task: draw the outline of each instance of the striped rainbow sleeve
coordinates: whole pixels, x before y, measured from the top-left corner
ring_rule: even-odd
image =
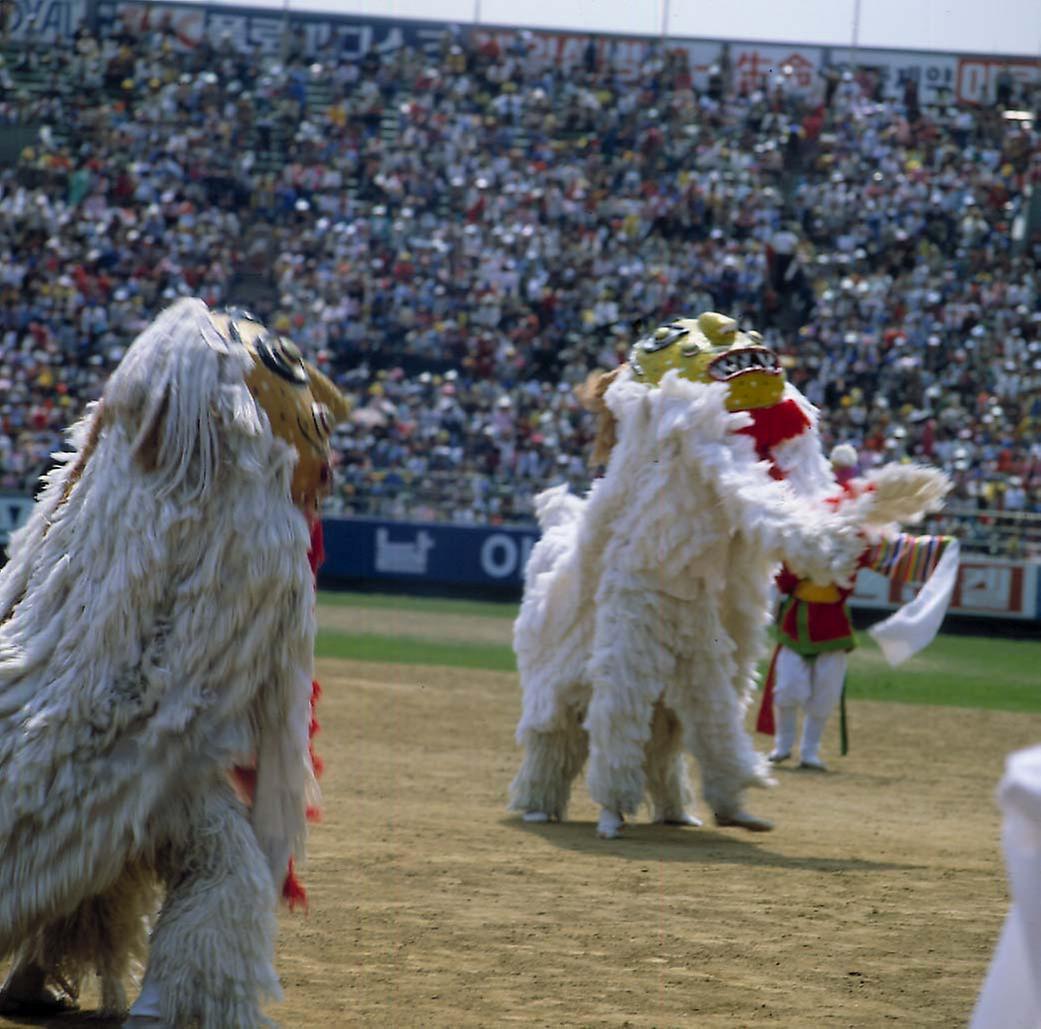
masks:
[[[902,533],[892,538],[884,540],[870,548],[862,565],[898,582],[924,582],[930,577],[947,545],[953,537],[928,535],[916,536]]]

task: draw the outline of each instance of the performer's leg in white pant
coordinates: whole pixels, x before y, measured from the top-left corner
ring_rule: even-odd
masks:
[[[779,762],[790,757],[795,744],[798,728],[798,712],[810,699],[812,688],[812,669],[810,661],[786,647],[780,647],[775,667],[774,696],[776,723],[774,748],[770,756],[771,761]]]
[[[812,679],[810,696],[805,704],[805,716],[800,751],[801,764],[814,768],[825,768],[820,756],[821,737],[828,719],[840,700],[847,667],[847,654],[843,651],[820,654],[812,661]]]

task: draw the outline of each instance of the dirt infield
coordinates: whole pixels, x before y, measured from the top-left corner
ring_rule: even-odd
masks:
[[[283,915],[278,959],[286,999],[271,1012],[285,1027],[462,1026],[916,1026],[965,1024],[1007,907],[993,792],[1007,751],[1038,741],[1038,720],[1015,714],[863,703],[852,705],[854,753],[843,759],[825,749],[835,771],[826,775],[782,769],[777,789],[751,794],[749,808],[778,822],[773,834],[751,835],[734,830],[664,828],[635,823],[619,841],[594,838],[594,810],[579,783],[569,824],[528,827],[505,811],[506,790],[519,759],[511,736],[520,701],[514,674],[323,661],[320,751],[326,759],[324,822],[314,829],[305,877],[312,898],[309,915]]]

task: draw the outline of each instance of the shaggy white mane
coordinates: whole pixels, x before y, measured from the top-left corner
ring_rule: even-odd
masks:
[[[514,639],[524,697],[517,737],[529,756],[511,789],[511,807],[562,818],[568,790],[547,771],[551,763],[571,767],[583,758],[574,719],[583,717],[590,744],[589,790],[601,805],[623,814],[637,809],[646,786],[641,768],[656,703],[677,715],[686,746],[700,760],[705,798],[718,815],[735,809],[743,787],[770,783],[764,759],[756,753],[741,720],[756,683],[756,665],[765,644],[770,582],[781,559],[800,575],[823,583],[848,580],[863,544],[852,521],[817,502],[836,487],[820,451],[815,412],[791,386],[788,390],[810,417],[811,426],[803,435],[780,446],[774,459],[789,473],[788,482],[771,478],[769,463],[758,460],[752,438],[736,431],[752,423],[748,413],[726,411],[726,386],[689,382],[670,371],[655,389],[624,373],[608,388],[604,399],[617,421],[617,440],[602,480],[580,501],[560,486],[542,494],[536,504],[543,535],[531,553]],[[560,734],[569,735],[569,756],[549,752]]]
[[[290,853],[303,857],[306,807],[318,799],[307,746],[315,617],[307,522],[289,500],[294,451],[275,437],[244,383],[250,356],[216,332],[204,303],[186,299],[167,310],[133,343],[101,398],[70,432],[70,451],[53,471],[27,524],[10,540],[10,560],[0,574],[0,958],[42,925],[68,914],[85,898],[106,893],[130,868],[152,865],[160,857],[149,849],[156,839],[187,847],[187,808],[223,784],[223,774],[238,761],[257,754],[258,781],[251,825],[266,860],[272,910]]]
[[[916,524],[926,515],[940,510],[953,484],[948,476],[940,469],[922,465],[893,463],[882,467],[865,476],[867,490],[853,502],[857,509],[857,516],[865,522],[865,530],[872,538],[897,532],[900,524]]]
[[[811,423],[809,430],[775,446],[772,452],[773,461],[784,475],[785,481],[803,498],[813,497],[822,498],[833,494],[837,486],[833,470],[822,448],[819,433],[819,411],[796,387],[788,382],[781,400],[792,400]]]

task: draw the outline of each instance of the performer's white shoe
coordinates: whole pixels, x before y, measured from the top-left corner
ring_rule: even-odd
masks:
[[[660,824],[670,826],[682,826],[699,827],[703,825],[703,821],[695,815],[683,812],[677,814],[669,813],[656,820],[656,824]]]
[[[131,1007],[128,1019],[122,1024],[122,1029],[163,1029],[164,1024],[161,1017],[161,996],[159,990],[147,969],[140,993]]]
[[[740,810],[730,814],[715,813],[715,824],[719,827],[738,827],[753,832],[762,832],[771,831],[774,827],[773,822]]]
[[[625,828],[625,818],[619,813],[603,807],[597,825],[597,836],[603,839],[610,839],[617,838]]]
[[[791,752],[774,750],[768,756],[768,761],[775,764],[778,764],[791,758]]]
[[[546,823],[550,821],[550,817],[547,813],[539,811],[528,811],[523,813],[522,818],[523,822],[536,824],[541,823]]]
[[[798,767],[801,769],[819,772],[828,772],[827,766],[818,758],[803,757]]]

